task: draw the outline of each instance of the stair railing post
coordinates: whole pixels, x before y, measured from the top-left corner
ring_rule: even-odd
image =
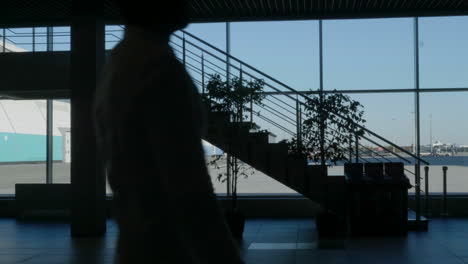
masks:
[[[298,98],[296,98],[296,129],[297,145],[297,149],[299,150],[302,144],[301,126],[301,116],[300,103]]]
[[[202,53],[201,59],[201,63],[202,79],[202,95],[206,94],[205,93],[205,68],[204,53]]]
[[[230,196],[231,194],[231,185],[230,181],[231,173],[230,174],[231,167],[231,163],[230,165],[231,160],[231,156],[230,156],[229,152],[228,152],[226,156],[226,182],[227,192],[227,196]],[[231,151],[230,150],[228,147],[229,151]],[[228,144],[230,144],[229,142]]]
[[[359,136],[357,135],[355,135],[355,162],[358,163],[359,161]]]
[[[35,52],[36,42],[36,28],[34,27],[32,27],[32,52]]]
[[[416,224],[419,226],[421,218],[421,189],[420,176],[421,178],[420,169],[420,165],[417,161],[415,165],[415,202]]]
[[[253,128],[254,121],[253,120],[253,96],[251,96],[250,105],[250,118],[251,128]],[[240,66],[241,72],[242,70],[242,63]]]
[[[182,45],[183,47],[182,46],[183,50],[183,65],[186,66],[186,44],[185,33],[183,33],[183,40],[182,38],[183,42]]]
[[[253,107],[253,98],[251,98],[250,105],[250,110],[251,108],[250,114],[250,118],[251,128],[253,128],[254,121],[253,120],[253,110],[254,112]]]
[[[425,172],[425,214],[427,218],[429,215],[429,195],[429,175],[428,177],[429,171],[429,166],[425,166],[424,168]]]
[[[3,28],[2,33],[2,43],[3,41],[2,48],[2,52],[5,53],[6,51],[6,30],[7,29]]]
[[[242,106],[241,104],[240,109],[238,109],[240,113],[238,115],[237,120],[238,118],[237,122],[241,122],[240,123],[244,121],[244,115],[243,111],[244,105],[242,101]],[[241,86],[243,86],[243,73],[242,64],[240,64],[239,81]]]
[[[229,90],[231,83],[231,77],[230,70],[231,72],[230,55],[231,51],[230,46],[231,48],[230,31],[230,23],[226,21],[226,83]],[[227,175],[226,179],[227,191],[228,196],[232,195],[231,194],[231,157],[230,152],[231,154],[231,150],[232,138],[231,140],[232,135],[230,135],[229,142],[228,141],[227,168]]]
[[[448,216],[447,203],[447,172],[448,168],[447,166],[443,166],[443,197],[442,197],[443,202],[442,207],[443,205],[442,215],[444,216]]]
[[[320,137],[319,141],[320,145],[320,153],[321,165],[324,166],[326,165],[325,150],[325,127],[326,123],[324,109],[324,99],[325,101],[323,90],[320,90],[319,94],[320,102],[319,112],[320,114],[320,123],[319,125]]]

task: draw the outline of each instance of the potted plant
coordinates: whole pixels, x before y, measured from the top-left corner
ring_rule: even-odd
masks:
[[[206,92],[202,97],[206,106],[210,111],[219,112],[227,112],[231,117],[231,121],[239,127],[246,127],[250,130],[259,128],[251,119],[249,124],[243,123],[249,117],[248,112],[253,111],[251,108],[252,104],[262,105],[262,101],[266,96],[262,93],[264,86],[263,80],[256,79],[248,81],[240,77],[231,79],[229,82],[221,79],[221,76],[216,74],[211,76],[206,86]],[[245,222],[245,217],[238,207],[238,202],[237,187],[238,179],[242,177],[246,178],[254,172],[253,168],[241,161],[236,157],[229,154],[238,146],[234,146],[237,135],[235,131],[231,131],[225,135],[227,140],[226,149],[226,155],[223,155],[209,162],[209,165],[213,166],[219,170],[223,168],[224,172],[219,172],[217,177],[219,181],[227,184],[228,195],[231,199],[231,207],[225,213],[227,221],[233,235],[237,239],[241,239],[243,233]]]
[[[353,143],[356,137],[364,135],[364,130],[356,125],[361,125],[365,123],[363,116],[364,112],[360,103],[351,99],[349,96],[335,92],[328,94],[319,93],[319,95],[311,96],[307,99],[304,108],[305,118],[302,125],[302,130],[301,140],[304,144],[304,148],[310,153],[310,157],[313,162],[322,166],[326,166],[328,162],[334,165],[339,161],[347,160],[346,155],[349,150],[349,145]]]
[[[305,117],[301,129],[301,134],[290,143],[292,153],[297,152],[303,155],[307,155],[309,160],[314,164],[308,166],[307,172],[310,188],[317,188],[312,191],[324,192],[324,209],[323,213],[319,214],[316,219],[317,227],[320,236],[331,237],[337,236],[340,232],[340,228],[336,227],[340,221],[338,215],[330,209],[328,202],[327,167],[332,165],[336,165],[338,161],[347,161],[346,155],[349,150],[349,146],[354,142],[355,138],[364,135],[363,129],[357,126],[365,123],[363,116],[364,112],[360,103],[351,99],[350,97],[336,92],[328,94],[319,92],[318,95],[312,95],[305,101],[304,110]]]
[[[238,197],[237,192],[238,180],[241,178],[246,178],[249,176],[254,174],[254,169],[249,165],[230,155],[223,154],[208,162],[208,166],[213,166],[218,171],[217,178],[218,181],[228,184],[229,194],[231,202],[230,208],[225,211],[226,220],[229,227],[234,238],[238,240],[242,239],[245,223],[245,215],[238,209]],[[227,178],[231,179],[229,182]]]

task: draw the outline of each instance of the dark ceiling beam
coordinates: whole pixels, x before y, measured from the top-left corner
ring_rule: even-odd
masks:
[[[190,0],[189,7],[192,23],[213,22],[268,21],[334,19],[350,19],[381,18],[443,16],[453,16],[468,15],[468,0]],[[70,25],[71,13],[70,0],[44,0],[40,1],[26,0],[2,0],[2,8],[0,8],[0,27],[62,26]],[[117,24],[121,22],[118,8],[109,0],[105,0],[106,11],[103,16],[107,23]]]
[[[455,16],[464,16],[468,15],[468,9],[453,11],[452,10],[443,12],[435,10],[418,10],[416,13],[414,10],[398,11],[389,12],[384,10],[369,12],[362,12],[358,14],[351,14],[342,11],[331,14],[325,13],[320,15],[316,14],[310,15],[304,14],[284,16],[280,15],[249,17],[251,16],[240,17],[213,17],[209,19],[197,17],[193,18],[191,22],[196,23],[221,22],[228,22],[267,21],[277,21],[300,20],[314,20],[321,19],[325,20],[344,19],[365,19],[388,18],[401,18],[418,16],[419,17],[432,17]]]

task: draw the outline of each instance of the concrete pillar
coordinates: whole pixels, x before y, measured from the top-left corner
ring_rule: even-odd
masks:
[[[99,74],[103,64],[105,47],[104,38],[104,25],[101,19],[102,1],[95,1],[91,3],[87,1],[73,1],[73,19],[71,27],[71,131],[71,148],[72,152],[71,159],[71,184],[72,194],[71,217],[71,236],[100,236],[106,232],[105,187],[105,176],[98,160],[93,120],[92,104]]]

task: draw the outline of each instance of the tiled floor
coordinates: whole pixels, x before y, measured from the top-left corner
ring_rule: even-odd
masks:
[[[243,257],[248,264],[280,264],[330,263],[337,264],[345,263],[400,264],[410,263],[425,264],[457,264],[468,263],[468,219],[436,219],[431,221],[429,232],[411,233],[404,237],[370,238],[351,239],[346,241],[344,249],[318,249],[313,219],[249,219],[246,225],[245,238],[241,245]],[[55,222],[43,223],[19,222],[13,219],[0,219],[0,263],[52,264],[57,263],[112,263],[116,236],[116,226],[112,221],[108,221],[108,231],[105,237],[100,239],[71,239],[68,224]]]

